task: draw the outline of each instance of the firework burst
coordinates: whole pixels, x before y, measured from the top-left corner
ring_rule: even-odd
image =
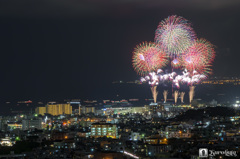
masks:
[[[145,75],[149,73],[150,72],[156,71],[158,69],[163,67],[167,65],[168,60],[165,52],[160,49],[155,43],[150,42],[146,42],[141,44],[136,47],[133,53],[133,66],[136,72],[141,75]]]
[[[211,69],[209,68],[211,65],[215,56],[215,52],[211,43],[204,39],[197,39],[199,40],[195,40],[191,46],[186,50],[182,56],[182,65],[191,73],[193,73],[194,70],[201,74],[207,74],[211,73]]]
[[[155,42],[159,44],[167,53],[171,58],[175,58],[175,57],[180,55],[191,45],[195,38],[195,33],[193,29],[191,28],[191,24],[184,18],[180,16],[172,15],[174,16],[170,16],[159,23],[159,25],[155,33]]]

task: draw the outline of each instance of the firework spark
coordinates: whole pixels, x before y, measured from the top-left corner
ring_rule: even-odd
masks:
[[[157,73],[153,72],[150,72],[149,75],[145,76],[146,77],[141,77],[140,82],[145,83],[143,82],[148,82],[149,86],[150,84],[152,94],[153,96],[154,101],[156,104],[158,92],[157,91],[157,86],[158,86],[160,82],[170,81],[174,81],[173,80],[176,75],[176,73],[175,72],[164,74],[163,73],[163,72],[160,68],[159,70],[158,68]]]
[[[163,72],[160,68],[159,70],[158,68],[157,73],[153,72],[150,72],[149,75],[145,76],[146,77],[141,77],[140,82],[145,83],[143,82],[148,82],[148,84],[152,86],[157,85],[159,85],[160,82],[171,81],[173,81],[175,76],[178,75],[175,72],[163,74]]]
[[[173,78],[173,82],[178,88],[180,87],[180,83],[187,83],[189,85],[199,84],[202,80],[207,78],[207,76],[203,74],[199,74],[198,72],[194,70],[192,76],[191,76],[189,72],[185,69],[182,73],[184,74],[175,76],[174,80]]]

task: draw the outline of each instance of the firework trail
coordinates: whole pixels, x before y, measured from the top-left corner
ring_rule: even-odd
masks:
[[[177,102],[177,100],[179,95],[179,91],[177,90],[175,90],[173,95],[174,97],[175,105]]]
[[[195,86],[189,86],[189,103],[191,103],[195,94],[194,90],[195,88]]]
[[[164,90],[163,94],[164,98],[164,103],[168,102],[167,101],[168,90],[167,92],[167,90]]]
[[[159,79],[156,73],[155,72],[151,72],[150,72],[148,77],[147,75],[144,79],[143,76],[140,81],[143,82],[149,82],[147,83],[151,86],[150,87],[154,101],[155,104],[157,101],[157,94],[158,96],[157,86],[159,83]],[[158,72],[160,71],[159,69]]]
[[[188,83],[186,84],[190,85],[189,98],[190,104],[193,99],[194,95],[195,86],[192,85],[196,84],[201,83],[199,82],[206,78],[206,76],[202,74],[198,74],[194,69],[192,77],[189,72],[188,73],[186,69],[184,72],[183,70],[183,75],[177,75],[173,81],[173,82],[179,89],[180,85],[179,83]],[[181,100],[182,104],[183,102],[184,95],[185,93],[183,92],[181,93]],[[184,93],[183,95],[182,93],[183,93]]]
[[[180,93],[181,103],[184,103],[184,98],[185,92],[182,92]]]
[[[155,85],[150,87],[154,101],[155,104],[157,101],[157,94],[158,96],[157,86]]]

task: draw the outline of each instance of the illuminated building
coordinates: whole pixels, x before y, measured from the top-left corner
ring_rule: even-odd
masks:
[[[13,146],[13,143],[9,137],[4,137],[6,138],[2,138],[1,141],[1,145],[4,146]]]
[[[134,113],[144,113],[145,111],[145,107],[138,107],[126,106],[124,107],[118,107],[110,108],[106,108],[105,113],[106,114],[111,114],[111,110],[112,112],[113,110],[114,114],[119,114]]]
[[[68,139],[68,134],[66,132],[54,131],[53,131],[51,135],[51,139],[54,140],[61,140]]]
[[[35,113],[38,114],[44,115],[46,112],[46,107],[38,107],[35,109]]]
[[[87,113],[86,112],[86,106],[79,106],[79,115]]]
[[[77,132],[77,136],[87,138],[91,136],[91,132]]]
[[[131,131],[131,140],[136,141],[144,139],[145,134],[139,132],[135,132]]]
[[[169,155],[169,151],[173,150],[172,149],[171,145],[163,144],[150,144],[148,145],[147,146],[147,154],[151,159],[152,157],[159,158],[163,158],[162,155],[167,156]]]
[[[7,123],[7,125],[11,130],[16,129],[22,129],[22,123],[14,123],[10,122],[12,123]]]
[[[154,137],[150,137],[146,139],[145,138],[145,143],[148,144],[167,144],[167,139],[165,138],[163,138],[159,136],[152,136]]]
[[[101,137],[105,137],[103,136],[109,137],[114,139],[118,138],[118,133],[117,126],[114,124],[113,124],[102,122],[98,123],[95,123],[91,125],[91,136],[96,138]]]
[[[42,119],[26,119],[22,121],[22,129],[24,130],[33,129],[37,128],[35,129],[42,129]]]
[[[91,107],[87,106],[86,109],[86,113],[94,113],[95,115],[95,107],[89,106]]]
[[[76,146],[73,140],[63,141],[59,140],[61,141],[57,140],[58,141],[55,140],[53,145],[54,145],[55,148],[58,149],[56,148],[61,149],[74,149]]]
[[[81,114],[94,113],[95,115],[96,111],[94,106],[80,106],[79,109],[79,114]]]
[[[176,127],[174,126],[167,126],[165,129],[165,131],[161,131],[160,134],[161,137],[172,138],[191,138],[192,136],[191,130],[190,129],[186,129],[180,130]]]
[[[155,114],[164,112],[165,110],[163,105],[156,103],[152,103],[149,105],[145,105],[146,111],[152,114]]]
[[[46,111],[47,113],[55,116],[63,114],[72,114],[72,106],[69,104],[48,104],[46,107]]]

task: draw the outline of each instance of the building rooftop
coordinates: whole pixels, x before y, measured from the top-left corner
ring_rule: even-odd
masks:
[[[91,124],[93,125],[114,125],[114,124],[103,122],[98,122],[96,123]]]

